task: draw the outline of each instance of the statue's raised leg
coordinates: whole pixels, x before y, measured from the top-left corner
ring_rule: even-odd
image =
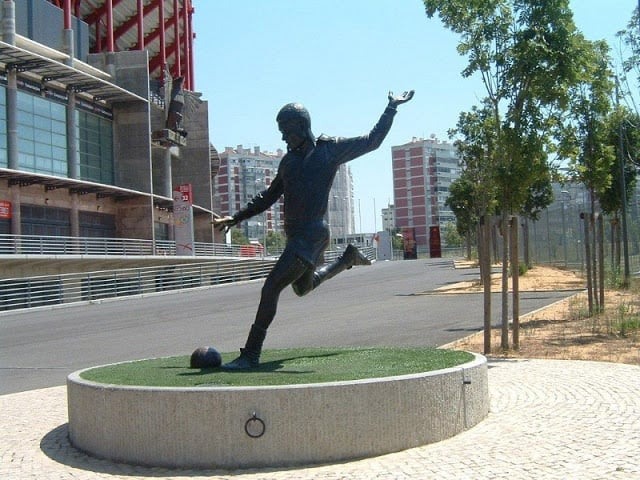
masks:
[[[352,266],[361,265],[371,265],[371,261],[365,256],[353,245],[349,244],[341,256],[332,263],[317,270],[314,274],[314,279],[313,286],[314,288],[343,271],[352,268]]]
[[[240,349],[240,356],[221,367],[226,370],[244,370],[258,367],[263,343],[269,326],[275,315],[277,300],[281,290],[286,284],[291,283],[291,278],[301,278],[304,274],[304,264],[297,259],[292,265],[284,260],[282,265],[274,269],[265,283],[255,322],[251,328],[244,348]],[[341,256],[332,263],[321,268],[314,272],[312,282],[306,280],[304,284],[293,282],[294,291],[299,295],[304,295],[335,275],[356,265],[368,265],[372,263],[354,246],[349,244]],[[282,268],[283,273],[279,274]]]

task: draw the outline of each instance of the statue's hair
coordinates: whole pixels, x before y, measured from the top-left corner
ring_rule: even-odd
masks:
[[[276,119],[277,123],[291,121],[301,121],[303,125],[303,129],[311,140],[315,142],[315,137],[311,130],[311,119],[308,111],[301,103],[289,103],[282,107],[278,113]]]

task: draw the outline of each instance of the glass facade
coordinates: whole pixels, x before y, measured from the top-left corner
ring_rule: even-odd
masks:
[[[57,176],[67,176],[66,118],[66,106],[45,98],[18,91],[17,100],[18,150],[18,165],[21,170]]]
[[[76,122],[78,130],[78,148],[80,159],[80,171],[81,179],[104,184],[113,184],[114,180],[113,162],[112,129],[112,122],[108,119],[80,110],[76,110]]]
[[[61,177],[68,177],[68,171],[66,105],[46,97],[34,95],[23,91],[17,91],[18,161],[19,168],[25,171]],[[112,120],[80,109],[76,109],[76,134],[80,165],[80,179],[110,185],[114,184],[113,138]],[[6,114],[6,86],[0,89],[0,167],[8,168]]]

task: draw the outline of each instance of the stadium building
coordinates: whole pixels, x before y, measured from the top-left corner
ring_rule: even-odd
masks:
[[[55,236],[151,240],[154,250],[157,241],[174,239],[175,207],[176,200],[190,202],[195,242],[213,242],[212,215],[212,186],[219,159],[208,138],[208,104],[195,92],[192,17],[194,13],[191,0],[3,0],[0,15],[0,234],[16,236]]]

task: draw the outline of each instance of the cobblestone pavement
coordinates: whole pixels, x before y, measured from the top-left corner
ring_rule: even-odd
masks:
[[[282,480],[287,479],[537,479],[640,479],[640,366],[593,362],[550,360],[489,360],[490,414],[485,420],[470,430],[442,442],[373,458],[337,464],[291,469],[221,471],[217,470],[175,470],[129,466],[93,458],[74,449],[67,440],[66,387],[58,387],[0,396],[0,416],[2,428],[0,439],[0,479],[124,479],[129,480],[155,478],[182,479]]]

